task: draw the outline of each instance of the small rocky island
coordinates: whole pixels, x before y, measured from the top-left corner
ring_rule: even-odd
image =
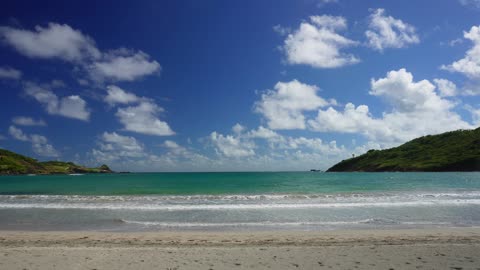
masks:
[[[18,154],[4,149],[0,149],[0,175],[9,175],[32,174],[73,174],[80,173],[78,174],[99,173],[114,173],[106,164],[95,168],[90,168],[79,165],[72,162],[52,161],[40,162],[35,159]]]
[[[352,172],[356,171],[371,172],[402,171],[400,172],[417,171],[436,172],[459,171],[480,171],[480,128],[473,130],[461,130],[449,132],[437,135],[430,135],[418,138],[408,142],[398,147],[384,150],[370,150],[366,153],[360,156],[344,160],[327,170],[327,172]]]

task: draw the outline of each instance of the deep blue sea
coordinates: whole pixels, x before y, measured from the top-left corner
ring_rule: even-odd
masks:
[[[86,230],[109,231],[206,230],[311,230],[456,227],[480,226],[480,173],[326,173],[304,172],[232,172],[228,173],[146,173],[38,176],[0,176],[0,230]]]

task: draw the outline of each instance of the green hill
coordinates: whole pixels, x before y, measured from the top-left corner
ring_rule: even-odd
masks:
[[[473,130],[461,130],[435,135],[430,135],[418,138],[408,142],[398,147],[384,150],[370,150],[366,153],[360,156],[342,161],[327,170],[329,172],[359,171],[373,172],[388,171],[480,171],[480,128]]]
[[[75,164],[71,162],[52,161],[44,162],[39,162],[32,158],[17,154],[8,150],[0,149],[0,175],[33,174],[61,174],[84,173],[113,173],[107,165],[103,165],[97,168],[89,168]]]

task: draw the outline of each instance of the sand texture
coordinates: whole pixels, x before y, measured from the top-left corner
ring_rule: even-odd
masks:
[[[0,269],[175,269],[480,269],[480,228],[463,228],[462,229],[408,230],[385,230],[310,232],[151,232],[114,233],[102,232],[16,232],[6,231],[0,232]]]

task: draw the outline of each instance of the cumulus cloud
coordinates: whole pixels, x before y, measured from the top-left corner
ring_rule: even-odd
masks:
[[[88,74],[89,78],[97,83],[102,83],[106,81],[133,81],[155,73],[160,71],[160,65],[157,61],[150,59],[149,55],[141,51],[130,50],[123,48],[103,52],[98,49],[93,39],[79,31],[66,24],[49,23],[46,27],[36,26],[34,31],[10,27],[6,26],[0,27],[0,37],[4,42],[12,47],[20,53],[30,58],[53,59],[60,59],[74,64],[77,69],[83,70]],[[80,79],[85,83],[85,79]]]
[[[469,40],[473,43],[473,47],[466,52],[465,56],[461,59],[452,63],[452,64],[446,66],[442,66],[442,69],[448,70],[448,71],[461,73],[471,79],[480,80],[480,26],[472,26],[469,32],[464,32],[464,38]]]
[[[321,16],[311,16],[309,22],[302,22],[297,30],[287,36],[282,47],[283,52],[285,53],[286,59],[289,64],[305,64],[317,68],[334,68],[357,63],[361,60],[351,54],[345,53],[340,50],[357,45],[357,42],[349,39],[339,34],[338,31],[343,30],[347,28],[347,22],[344,17],[323,15]]]
[[[49,143],[47,138],[44,136],[36,134],[32,134],[30,135],[25,133],[20,129],[14,126],[9,126],[9,133],[14,139],[22,141],[29,142],[32,144],[32,148],[35,153],[40,156],[49,157],[56,157],[60,156],[59,152]]]
[[[372,78],[370,94],[384,99],[391,107],[391,111],[384,112],[381,118],[375,118],[370,113],[367,105],[356,106],[349,102],[342,111],[338,111],[333,108],[329,108],[325,110],[319,110],[316,118],[308,121],[312,130],[327,132],[360,133],[370,139],[386,146],[393,146],[420,136],[440,133],[452,130],[473,128],[472,125],[462,120],[460,116],[452,110],[455,104],[448,100],[441,98],[435,91],[435,86],[427,80],[417,82],[413,81],[413,75],[404,69],[388,72],[387,77],[376,80]]]
[[[98,147],[91,150],[90,154],[93,159],[95,164],[102,163],[110,163],[115,161],[115,165],[119,162],[129,162],[133,160],[144,159],[149,156],[146,152],[143,144],[133,137],[129,136],[124,136],[119,134],[115,132],[104,132],[99,138],[97,142]],[[125,170],[125,168],[120,168],[120,170]]]
[[[86,161],[92,164],[107,163],[111,163],[113,167],[117,170],[123,171],[132,169],[135,171],[148,171],[171,170],[175,171],[184,170],[199,170],[199,168],[205,168],[209,162],[209,159],[182,146],[171,140],[167,140],[161,145],[166,151],[160,155],[150,153],[147,147],[134,137],[121,135],[115,132],[104,132],[97,140],[98,147],[89,151],[89,156],[92,160]]]
[[[4,42],[10,45],[20,53],[31,58],[56,58],[68,61],[82,61],[86,58],[99,58],[102,53],[96,48],[95,43],[91,38],[65,24],[49,23],[47,27],[36,26],[34,31],[9,27],[0,27],[0,34]]]
[[[163,144],[163,146],[169,149],[178,150],[176,149],[181,149],[182,147],[180,146],[175,142],[171,140],[166,140]]]
[[[304,111],[309,111],[317,109],[317,108],[326,106],[330,103],[317,95],[318,87],[314,85],[310,85],[302,83],[296,80],[288,82],[279,82],[274,86],[274,90],[269,90],[262,94],[261,100],[255,104],[255,111],[261,114],[266,118],[269,128],[276,129],[305,129],[305,117],[303,114]]]
[[[326,168],[337,162],[351,155],[352,151],[356,150],[347,149],[343,146],[338,146],[335,141],[326,142],[318,138],[295,137],[285,136],[260,125],[257,129],[245,130],[241,133],[226,134],[226,135],[215,132],[211,133],[208,142],[214,149],[218,155],[218,159],[210,160],[211,164],[215,170],[226,170],[230,169],[241,170],[291,170],[319,168]]]
[[[411,44],[415,44],[421,42],[416,32],[415,27],[391,16],[387,16],[384,9],[380,9],[372,10],[372,13],[369,18],[369,28],[365,33],[368,40],[368,46],[375,50],[382,51],[387,48],[403,48]]]
[[[46,124],[43,119],[36,120],[30,117],[20,116],[15,116],[17,117],[12,118],[12,122],[17,125],[22,126],[46,126]]]
[[[269,139],[270,140],[275,138],[279,138],[282,136],[276,132],[267,128],[261,126],[256,129],[249,131],[249,133],[247,135],[248,137],[255,138]]]
[[[60,156],[59,152],[52,146],[54,145],[49,144],[47,138],[43,136],[33,134],[35,135],[31,135],[32,148],[34,152],[38,155],[46,157],[56,157]]]
[[[175,133],[166,122],[162,121],[158,118],[159,113],[163,112],[165,110],[151,101],[143,101],[136,105],[118,109],[116,115],[121,123],[124,125],[125,130],[150,135],[165,136],[174,135]]]
[[[162,146],[168,151],[159,159],[167,160],[173,162],[173,161],[180,162],[188,162],[192,163],[196,166],[203,163],[204,164],[212,162],[210,159],[204,156],[186,148],[182,146],[171,140],[166,140]]]
[[[88,67],[88,71],[91,77],[98,81],[102,81],[106,80],[113,81],[133,81],[143,77],[160,71],[160,65],[156,60],[151,60],[149,55],[141,51],[136,52],[123,49],[110,52],[105,54],[102,60],[93,63]]]
[[[246,128],[240,124],[238,123],[232,127],[232,131],[237,134],[239,134],[243,132]]]
[[[282,36],[284,36],[291,33],[292,32],[291,28],[287,27],[284,27],[280,25],[275,25],[274,27],[273,25],[273,30],[277,33]]]
[[[107,154],[113,156],[108,159],[113,159],[121,157],[141,157],[145,155],[144,150],[144,146],[133,137],[120,135],[115,132],[110,133],[105,131],[100,138],[99,145],[100,150]]]
[[[383,98],[393,107],[393,110],[400,112],[417,112],[428,111],[435,112],[448,110],[455,105],[450,101],[442,98],[435,92],[435,86],[427,80],[422,80],[418,82],[413,82],[413,74],[403,69],[396,71],[391,71],[387,73],[387,77],[376,80],[374,79],[371,80],[371,90],[369,94]]]
[[[472,120],[474,124],[474,125],[479,126],[480,124],[480,108],[475,108],[469,105],[467,105],[466,108],[471,114]]]
[[[480,30],[480,26],[472,26],[469,32],[464,32],[464,38],[471,41],[473,43],[473,47],[468,50],[463,58],[454,62],[449,65],[442,65],[440,68],[451,72],[456,72],[462,74],[468,78],[461,88],[461,94],[466,95],[480,95]]]
[[[125,105],[129,104],[131,106],[125,107],[119,107],[117,110],[116,115],[120,122],[124,125],[124,129],[130,131],[149,135],[164,136],[174,135],[175,133],[166,122],[159,119],[159,114],[165,111],[164,109],[156,104],[154,100],[144,97],[140,97],[117,86],[112,85],[107,87],[107,95],[104,99],[105,102],[112,106],[119,105]]]
[[[73,95],[60,98],[52,91],[36,84],[29,82],[25,83],[25,94],[33,98],[41,104],[49,114],[62,116],[79,120],[88,121],[90,116],[90,111],[87,107],[87,102],[77,95]]]
[[[0,79],[10,79],[17,80],[21,78],[22,74],[22,72],[16,69],[9,67],[0,67]]]
[[[117,86],[113,85],[109,85],[111,86],[107,86],[107,95],[104,99],[105,102],[111,105],[120,104],[126,104],[138,102],[141,98],[132,93],[126,91]]]
[[[254,143],[250,141],[244,140],[239,136],[227,135],[223,135],[213,131],[210,135],[210,141],[214,146],[217,153],[226,157],[236,157],[234,158],[246,157],[255,155],[254,147],[256,147]]]
[[[383,127],[380,122],[376,121],[370,116],[368,105],[361,105],[357,107],[351,103],[347,103],[343,112],[337,110],[331,107],[325,110],[319,110],[316,119],[307,121],[311,128],[316,131],[327,132],[335,132],[354,133],[361,132],[367,129],[378,130]]]
[[[456,96],[458,92],[456,84],[448,80],[444,79],[440,79],[436,78],[437,79],[433,79],[434,83],[436,84],[441,96],[443,97],[447,97]]]
[[[9,129],[9,133],[14,139],[22,141],[30,141],[29,136],[26,135],[22,130],[17,128],[14,126],[10,126]]]

